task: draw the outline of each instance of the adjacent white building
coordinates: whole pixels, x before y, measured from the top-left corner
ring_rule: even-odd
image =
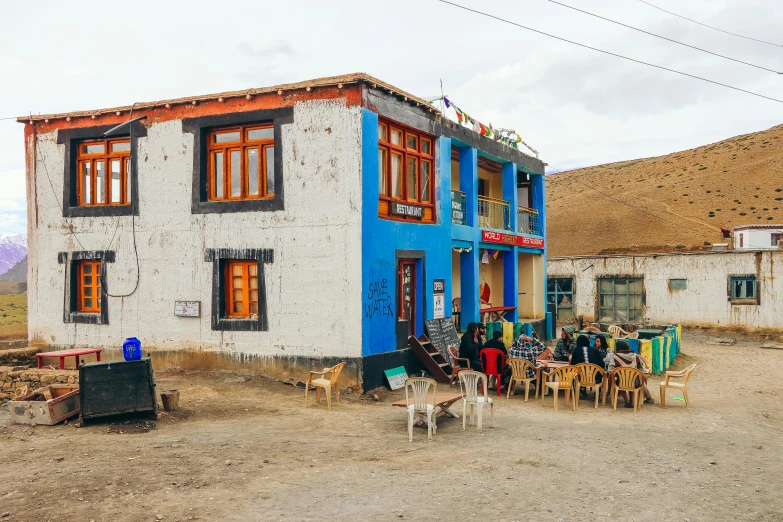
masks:
[[[777,249],[779,241],[783,240],[783,225],[742,225],[733,228],[733,249],[744,250]]]
[[[585,321],[598,321],[608,323],[640,323],[645,322],[716,327],[741,327],[778,330],[783,328],[783,250],[751,250],[629,255],[554,257],[548,259],[548,302],[556,304],[558,323],[570,323],[574,317],[582,315]]]

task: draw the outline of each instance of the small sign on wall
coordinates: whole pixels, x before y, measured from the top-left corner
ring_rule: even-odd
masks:
[[[433,319],[441,319],[445,317],[445,298],[444,294],[435,294],[433,297]]]
[[[392,214],[394,215],[410,217],[421,218],[423,217],[424,209],[420,206],[396,202],[392,202]]]
[[[391,390],[396,390],[401,388],[405,386],[405,383],[408,378],[407,372],[403,366],[384,371],[387,377]]]
[[[184,317],[200,317],[201,301],[175,301],[175,316]]]

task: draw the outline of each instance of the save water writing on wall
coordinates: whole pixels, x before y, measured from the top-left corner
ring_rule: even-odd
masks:
[[[365,297],[364,309],[365,317],[372,319],[378,317],[393,317],[392,301],[392,297],[389,292],[388,280],[385,277],[379,280],[370,282],[367,289],[367,293]]]

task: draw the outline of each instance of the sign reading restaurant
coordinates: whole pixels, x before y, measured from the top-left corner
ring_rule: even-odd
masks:
[[[396,202],[392,202],[391,210],[393,215],[405,216],[418,218],[422,218],[424,209],[420,206]]]
[[[539,248],[543,249],[545,242],[543,238],[539,238],[524,236],[519,236],[512,234],[508,234],[486,230],[482,230],[482,242],[504,244],[514,246],[532,248]]]

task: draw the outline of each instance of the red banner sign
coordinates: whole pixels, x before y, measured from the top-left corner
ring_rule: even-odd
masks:
[[[495,243],[530,248],[535,248],[544,249],[544,239],[524,236],[520,236],[487,230],[482,230],[482,242]]]

